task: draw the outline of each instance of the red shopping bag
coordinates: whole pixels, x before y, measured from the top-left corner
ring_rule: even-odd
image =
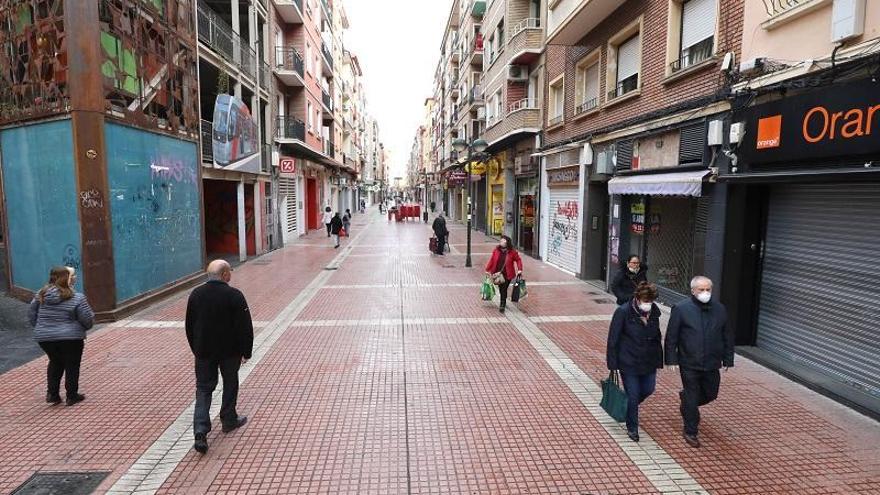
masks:
[[[347,237],[348,235],[347,230],[346,232],[345,228],[341,228],[343,229],[340,229],[339,236],[342,237]]]

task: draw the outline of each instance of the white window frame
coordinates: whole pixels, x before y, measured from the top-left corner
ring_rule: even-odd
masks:
[[[597,48],[584,57],[577,63],[576,70],[575,99],[575,115],[580,115],[598,110],[602,102],[601,93],[601,49]],[[595,84],[596,82],[596,93],[594,97],[587,94],[587,76],[592,67],[596,67]],[[595,99],[596,101],[595,107],[579,111],[580,108],[589,101]]]
[[[612,103],[623,98],[628,98],[640,94],[643,80],[643,56],[644,36],[643,17],[639,17],[614,35],[608,41],[606,61],[606,104]],[[631,40],[634,36],[638,36],[638,69],[636,73],[636,84],[635,88],[623,94],[617,94],[618,80],[618,64],[619,47]],[[612,98],[612,90],[615,94]]]
[[[565,111],[565,75],[563,74],[549,82],[549,100],[550,106],[548,114],[548,126],[554,126],[564,121]],[[560,122],[555,122],[558,118]]]
[[[690,62],[686,64],[681,61],[685,59],[685,50],[693,47],[700,43],[693,44],[689,47],[683,47],[684,37],[684,21],[685,5],[689,0],[669,0],[669,11],[667,33],[667,51],[665,73],[667,77],[677,74],[695,66],[700,65],[714,59],[717,55],[719,32],[720,4],[719,0],[704,0],[711,2],[714,12],[714,20],[711,52],[709,56],[696,62]],[[710,38],[703,38],[702,42]]]

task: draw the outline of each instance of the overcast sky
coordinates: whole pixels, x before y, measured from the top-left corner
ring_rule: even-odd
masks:
[[[402,176],[416,130],[423,121],[425,99],[431,95],[434,71],[438,62],[443,32],[452,0],[342,0],[351,25],[345,39],[347,49],[358,57],[364,74],[364,85],[370,113],[377,119],[382,140],[391,154],[392,176]]]

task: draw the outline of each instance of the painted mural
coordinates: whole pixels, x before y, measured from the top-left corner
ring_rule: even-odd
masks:
[[[54,122],[18,127],[0,132],[0,160],[2,164],[9,235],[7,248],[9,252],[13,285],[35,291],[46,283],[51,266],[64,265],[81,268],[81,237],[77,209],[77,197],[71,124],[68,119]],[[82,288],[85,274],[78,270]]]
[[[199,271],[202,267],[198,160],[197,149],[194,143],[107,122],[105,130],[108,153],[108,170],[113,236],[117,300],[124,301],[158,288]],[[81,196],[80,201],[92,200]]]

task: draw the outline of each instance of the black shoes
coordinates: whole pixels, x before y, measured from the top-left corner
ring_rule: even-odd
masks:
[[[500,306],[499,311],[500,309],[500,313],[505,313],[506,307],[504,306]]]
[[[76,404],[85,400],[85,396],[81,394],[77,393],[76,394],[70,395],[67,397],[66,401],[66,405],[68,406],[72,406]]]
[[[627,430],[627,433],[630,439],[635,442],[639,442],[640,438],[639,437],[638,430]]]
[[[50,392],[48,392],[46,396],[46,402],[50,404],[55,405],[59,404],[63,401],[62,400],[59,394],[54,394]]]
[[[686,433],[683,434],[684,438],[687,444],[694,448],[698,448],[702,445],[701,444],[697,436],[698,435],[690,435]]]
[[[208,450],[208,445],[205,433],[195,434],[195,441],[193,447],[196,451],[202,454],[206,454]]]
[[[239,416],[235,423],[227,425],[225,423],[222,427],[223,433],[228,433],[233,431],[243,426],[247,423],[248,419],[246,416]]]

